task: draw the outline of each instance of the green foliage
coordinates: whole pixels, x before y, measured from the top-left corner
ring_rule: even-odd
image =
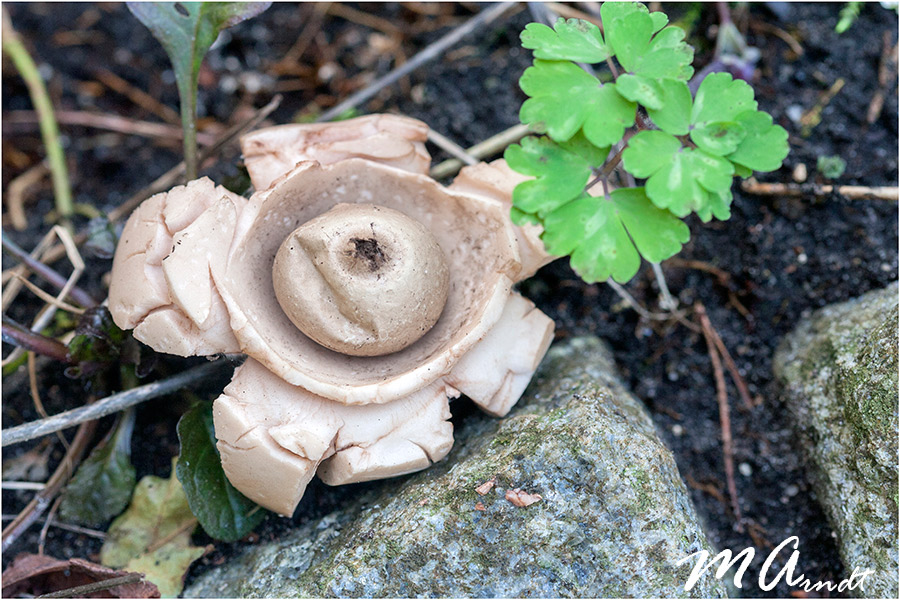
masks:
[[[836,33],[841,34],[845,32],[854,24],[858,17],[862,6],[862,2],[855,1],[846,3],[844,7],[840,10],[839,20],[835,28]]]
[[[506,149],[505,158],[513,170],[533,177],[514,188],[512,216],[515,223],[537,223],[544,227],[542,238],[549,253],[571,256],[572,267],[587,281],[627,281],[637,272],[641,257],[656,263],[676,254],[688,237],[688,229],[679,219],[694,212],[704,221],[730,218],[732,177],[779,169],[788,152],[787,132],[759,109],[750,85],[723,72],[706,76],[693,96],[687,83],[693,74],[693,52],[680,28],[668,25],[668,17],[637,2],[604,2],[600,11],[604,28],[576,19],[559,19],[553,28],[531,23],[521,35],[523,47],[533,50],[535,59],[519,81],[528,98],[521,108],[520,119],[545,137],[528,137]],[[574,63],[607,64],[615,80],[606,82]],[[646,180],[644,184],[610,190],[615,183],[610,178],[619,166],[626,171],[618,186],[634,177]],[[588,190],[603,182],[604,194]]]
[[[130,460],[131,452],[131,439],[135,417],[131,408],[113,431],[111,437],[96,447],[81,465],[65,488],[59,510],[62,521],[90,527],[98,527],[121,513],[127,506],[132,495],[136,480],[136,471]]]
[[[205,531],[213,538],[225,541],[234,541],[242,538],[253,530],[265,516],[267,512],[238,492],[227,479],[223,470],[216,445],[211,402],[199,402],[180,419],[177,430],[181,447],[176,470],[177,476],[182,485],[191,509]]]
[[[817,159],[817,170],[827,179],[836,179],[842,176],[846,168],[846,162],[839,156],[836,155],[832,156],[819,156]]]
[[[128,8],[151,32],[164,47],[172,63],[181,100],[181,110],[187,180],[195,179],[197,175],[196,116],[197,108],[197,88],[200,67],[203,59],[221,31],[259,14],[270,6],[272,2],[127,2]]]

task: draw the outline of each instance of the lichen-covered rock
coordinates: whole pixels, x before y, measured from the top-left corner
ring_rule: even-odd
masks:
[[[541,369],[541,375],[507,419],[473,417],[463,422],[452,454],[429,471],[384,485],[320,521],[309,523],[279,541],[250,548],[226,564],[205,573],[185,591],[185,596],[304,597],[681,597],[692,564],[675,565],[679,559],[708,546],[671,453],[661,443],[645,410],[618,382],[610,355],[598,340],[583,338],[552,348]],[[688,593],[700,597],[725,596],[722,584],[708,576]],[[519,505],[541,498],[529,506],[517,506],[505,496],[517,488]]]
[[[898,411],[898,288],[896,283],[883,290],[872,292],[852,301],[826,307],[805,320],[783,342],[774,360],[775,373],[783,385],[785,400],[812,468],[812,480],[818,497],[838,536],[841,556],[848,574],[855,568],[876,570],[856,593],[869,597],[898,597]]]

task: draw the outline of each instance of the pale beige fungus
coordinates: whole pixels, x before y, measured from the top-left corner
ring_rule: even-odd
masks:
[[[355,356],[375,356],[393,353],[417,341],[436,323],[445,305],[449,289],[449,271],[441,248],[429,231],[416,221],[395,210],[368,204],[338,204],[325,213],[303,224],[286,237],[276,254],[273,269],[273,288],[282,309],[299,330],[318,343],[332,350]]]
[[[268,509],[290,516],[315,473],[331,485],[395,476],[427,467],[449,453],[453,441],[448,400],[464,394],[492,415],[504,416],[523,392],[553,337],[553,322],[511,288],[549,261],[536,227],[515,227],[509,219],[511,190],[522,179],[501,161],[464,168],[447,188],[428,177],[427,127],[419,121],[397,116],[373,115],[330,124],[281,126],[253,132],[241,141],[255,193],[249,199],[237,196],[203,178],[146,200],[134,213],[124,228],[113,265],[109,307],[116,323],[159,351],[187,356],[242,352],[249,356],[213,406],[217,443],[226,475],[238,490]]]

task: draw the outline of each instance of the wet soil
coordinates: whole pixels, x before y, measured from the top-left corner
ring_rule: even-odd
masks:
[[[596,334],[610,343],[626,383],[650,410],[660,434],[673,452],[713,544],[720,548],[757,548],[756,570],[770,549],[792,534],[801,537],[799,569],[814,581],[845,577],[828,524],[807,481],[806,471],[772,377],[771,358],[780,338],[813,309],[883,287],[897,278],[897,203],[874,200],[849,200],[840,196],[790,198],[744,194],[736,183],[732,219],[708,224],[690,219],[692,239],[679,256],[662,264],[668,284],[692,323],[691,307],[701,302],[747,382],[755,406],[745,408],[729,381],[737,489],[746,523],[741,531],[728,503],[714,375],[702,335],[679,322],[643,320],[606,285],[585,285],[562,260],[545,267],[520,290],[557,322],[557,338]],[[759,179],[787,183],[798,165],[804,165],[812,182],[827,183],[816,170],[818,157],[838,155],[848,164],[836,183],[872,186],[897,185],[897,74],[891,70],[886,87],[877,78],[885,43],[895,46],[897,15],[875,3],[865,5],[858,21],[842,36],[833,32],[841,4],[755,4],[734,19],[762,54],[754,82],[760,106],[790,132],[791,152],[783,168]],[[270,120],[278,124],[304,118],[315,105],[326,109],[412,55],[482,7],[471,5],[346,5],[325,15],[320,25],[303,32],[322,8],[282,4],[226,33],[211,52],[201,76],[201,131],[214,133],[238,121],[281,91],[285,100]],[[111,71],[170,107],[178,107],[171,71],[160,47],[121,5],[5,4],[45,75],[55,107],[159,122],[158,114],[99,83],[100,72]],[[469,37],[428,66],[377,95],[362,112],[393,111],[419,118],[465,147],[515,124],[523,96],[514,83],[531,59],[518,45],[517,34],[532,17],[523,5]],[[74,125],[62,125],[76,201],[108,211],[178,162],[181,143],[175,138],[148,138]],[[139,408],[133,455],[139,473],[167,476],[178,447],[174,425],[193,397],[214,398],[225,381]],[[32,109],[23,84],[3,63],[3,187],[43,157],[37,127],[21,112]],[[269,517],[248,541],[218,545],[194,567],[194,573],[227,559],[240,545],[278,536],[295,524],[324,514],[364,487],[392,484],[376,483],[332,489],[314,481],[292,520]],[[711,56],[716,15],[712,5],[675,5],[669,14],[689,25],[699,70]],[[48,412],[80,405],[88,391],[61,376],[60,369],[44,362],[39,381]],[[23,372],[3,381],[3,427],[36,418]],[[4,235],[31,249],[48,227],[40,217],[52,208],[52,189],[44,183],[28,207],[29,228],[15,233],[4,220]],[[58,557],[90,557],[100,550],[99,540],[51,527],[46,537],[46,552]],[[660,293],[647,265],[626,288],[646,309],[658,312]],[[84,287],[101,298],[110,260],[88,255]],[[239,178],[236,148],[203,171],[218,181]],[[821,109],[821,121],[805,136],[800,117],[815,107],[840,79],[845,83]],[[36,525],[3,555],[4,567],[17,552],[36,552],[41,526]],[[34,492],[3,492],[3,515],[16,514]],[[172,374],[204,359],[164,359],[153,376]],[[462,401],[453,406],[457,428],[480,416]],[[879,117],[871,124],[865,117],[879,88],[886,98]],[[276,66],[298,40],[304,44],[299,64]],[[9,314],[26,322],[36,306],[23,300]],[[741,593],[751,596],[767,595],[756,586],[753,569]],[[782,583],[768,594],[787,597],[792,590]],[[27,443],[4,452],[4,459],[28,450]],[[53,441],[51,468],[63,453]],[[438,161],[447,155],[431,147]],[[211,541],[198,533],[198,544]]]

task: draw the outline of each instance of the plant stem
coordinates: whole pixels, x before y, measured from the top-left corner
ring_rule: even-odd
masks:
[[[180,84],[183,79],[179,78],[179,91],[183,136],[184,134],[183,145],[185,168],[185,181],[191,181],[197,178],[198,172],[197,141],[196,119],[197,113],[197,93],[198,77],[195,73],[187,90],[182,88],[186,87]]]
[[[59,138],[59,131],[47,90],[35,63],[12,26],[8,11],[3,7],[2,14],[2,50],[10,57],[28,89],[30,98],[38,115],[41,134],[45,146],[54,189],[56,209],[63,223],[67,224],[74,212],[70,185],[65,157]]]
[[[71,364],[72,361],[68,354],[68,348],[57,340],[31,331],[4,315],[2,319],[2,341],[15,346],[23,348],[54,359],[65,364]]]

